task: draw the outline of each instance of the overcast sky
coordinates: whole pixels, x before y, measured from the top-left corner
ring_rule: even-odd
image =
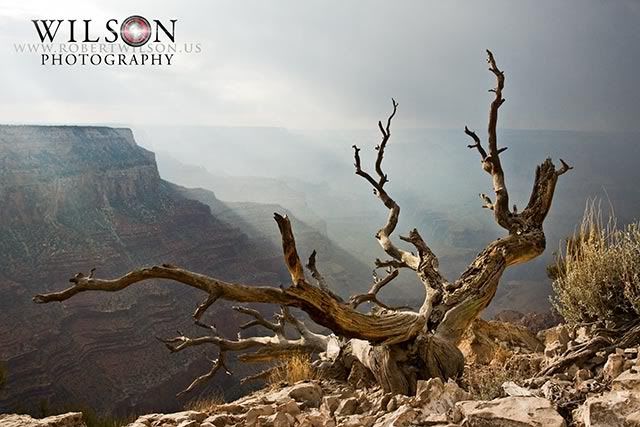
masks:
[[[467,124],[484,128],[490,95],[486,92],[494,83],[486,67],[484,48],[492,49],[507,79],[500,126],[510,128],[597,130],[637,130],[640,117],[640,2],[635,0],[438,1],[413,1],[217,0],[160,2],[156,0],[64,1],[37,1],[19,0],[0,4],[0,123],[66,123],[185,124],[236,126],[278,126],[290,128],[368,128],[389,111],[391,95],[400,102],[397,125],[407,127],[459,128]],[[104,36],[104,22],[111,17],[121,20],[134,13],[151,19],[177,19],[176,43],[201,42],[202,53],[176,56],[171,67],[56,67],[39,65],[38,56],[14,53],[14,43],[33,43],[38,40],[30,19],[94,19],[97,34]]]

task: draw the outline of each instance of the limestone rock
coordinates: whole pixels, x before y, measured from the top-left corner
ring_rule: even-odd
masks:
[[[586,427],[623,427],[640,426],[640,395],[636,392],[615,390],[601,395],[588,398],[582,406],[573,412],[574,421],[580,422]]]
[[[571,338],[569,331],[566,325],[562,324],[555,327],[548,329],[539,332],[537,337],[544,343],[544,354],[548,357],[553,357],[560,354],[566,350]]]
[[[132,427],[135,425],[144,425],[154,427],[158,426],[167,427],[196,427],[207,418],[207,414],[203,412],[193,411],[184,411],[170,414],[148,414],[140,417],[133,423],[128,425]]]
[[[35,419],[28,415],[4,414],[0,414],[0,426],[5,427],[86,427],[83,418],[83,414],[80,412],[69,412],[71,413],[62,414],[39,419]]]
[[[320,404],[323,396],[323,392],[321,387],[317,384],[312,382],[304,382],[292,386],[288,394],[291,398],[298,402],[303,403],[310,407],[318,407]]]
[[[335,411],[335,415],[340,416],[346,416],[355,414],[358,407],[358,400],[354,397],[353,397],[342,400]]]
[[[335,419],[324,413],[316,409],[314,409],[307,413],[303,413],[299,415],[296,419],[300,427],[335,427],[336,425]]]
[[[245,421],[247,424],[251,424],[255,423],[259,416],[268,416],[272,415],[276,412],[273,407],[269,405],[260,405],[258,406],[254,406],[250,408],[246,414]]]
[[[524,327],[508,323],[496,321],[487,321],[480,319],[476,319],[463,337],[459,347],[465,357],[465,361],[469,363],[475,363],[486,364],[490,363],[493,359],[496,352],[500,347],[504,347],[511,349],[518,347],[521,352],[529,353],[533,352],[540,351],[544,348],[542,344],[536,337],[536,336]],[[500,343],[505,343],[501,346]]]
[[[507,397],[490,401],[463,401],[455,404],[464,418],[462,425],[468,427],[548,427],[566,427],[565,421],[552,406],[551,402],[543,398],[535,397]]]
[[[374,427],[402,427],[411,425],[416,418],[417,418],[419,414],[417,410],[408,405],[401,405],[398,409],[379,418],[374,425]]]
[[[233,416],[225,414],[215,414],[205,419],[203,423],[204,424],[208,423],[216,427],[223,427],[229,425],[233,423]]]
[[[635,369],[631,369],[623,372],[615,378],[612,382],[612,390],[623,391],[630,391],[635,393],[640,394],[640,371]]]
[[[424,414],[446,414],[453,410],[457,402],[470,399],[471,395],[459,387],[454,381],[450,380],[444,384],[440,378],[433,378],[426,381],[419,381],[417,387],[416,400],[417,402],[416,407],[421,409]]]
[[[285,413],[293,416],[293,417],[297,416],[301,412],[299,407],[295,400],[291,399],[287,401],[279,404],[278,404],[276,408],[276,412],[281,413]]]
[[[320,409],[332,415],[338,407],[340,403],[340,399],[339,396],[333,395],[329,396],[324,396],[323,401]]]
[[[502,384],[502,387],[505,393],[509,396],[518,397],[522,397],[533,396],[533,394],[528,388],[522,387],[511,381],[507,381]]]
[[[612,380],[614,379],[623,372],[624,356],[620,354],[615,353],[609,355],[607,361],[604,366],[603,370],[603,374],[605,379]]]

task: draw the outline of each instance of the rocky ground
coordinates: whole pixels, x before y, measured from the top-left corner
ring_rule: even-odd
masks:
[[[470,330],[461,346],[470,364],[466,371],[474,372],[487,371],[490,377],[468,376],[458,382],[444,382],[438,378],[419,382],[416,396],[411,397],[384,393],[379,387],[328,380],[318,381],[302,381],[292,385],[271,386],[232,402],[215,405],[201,411],[186,411],[170,414],[150,414],[139,417],[128,427],[206,427],[239,426],[279,427],[298,426],[362,426],[366,427],[401,426],[494,426],[498,427],[555,426],[640,426],[640,360],[637,347],[617,349],[606,357],[602,354],[577,360],[560,373],[527,377],[528,373],[542,370],[590,339],[589,327],[572,328],[561,325],[534,334],[524,327],[502,322],[478,321]],[[84,427],[81,414],[71,413],[39,420],[24,416],[0,414],[0,425],[8,427]],[[482,399],[480,391],[495,394],[490,398]],[[496,392],[491,388],[492,382],[499,384]]]

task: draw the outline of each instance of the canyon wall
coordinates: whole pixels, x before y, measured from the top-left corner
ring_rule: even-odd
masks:
[[[205,204],[187,198],[158,175],[154,154],[136,145],[131,130],[100,127],[46,126],[0,126],[0,252],[2,256],[0,272],[0,361],[8,371],[7,383],[0,393],[0,412],[22,410],[34,413],[70,405],[86,405],[99,411],[124,412],[177,408],[180,403],[174,397],[207,363],[202,350],[171,356],[153,336],[173,336],[178,328],[185,333],[202,334],[190,321],[190,315],[203,296],[172,283],[138,285],[122,293],[81,295],[66,303],[40,306],[31,303],[33,294],[63,288],[73,274],[96,267],[96,275],[106,278],[124,273],[133,267],[167,262],[226,279],[250,283],[279,284],[288,280],[279,253],[264,241],[227,222],[216,218]],[[236,334],[233,325],[241,321],[222,305],[212,309],[208,316],[222,318],[222,333]],[[216,384],[230,394],[240,394],[236,384],[221,378]],[[205,354],[216,356],[213,348]]]

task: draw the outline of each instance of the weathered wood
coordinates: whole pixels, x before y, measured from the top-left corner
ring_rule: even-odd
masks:
[[[401,248],[392,240],[401,208],[385,188],[388,178],[383,169],[383,160],[390,140],[392,120],[397,113],[398,103],[392,99],[393,109],[385,124],[377,123],[383,139],[376,147],[375,178],[362,167],[359,147],[353,146],[355,173],[372,186],[375,195],[388,210],[387,221],[374,236],[390,260],[376,260],[375,267],[387,269],[387,275],[381,279],[377,276],[368,293],[354,296],[347,303],[333,293],[317,268],[315,251],[310,255],[307,267],[318,286],[314,286],[307,281],[296,247],[294,234],[288,216],[274,215],[281,234],[284,260],[291,277],[291,287],[283,288],[232,283],[168,265],[136,269],[118,278],[107,280],[79,273],[71,279],[72,286],[60,292],[36,295],[33,300],[38,303],[60,302],[86,291],[117,292],[137,283],[152,279],[166,279],[199,289],[207,294],[205,301],[199,305],[193,315],[196,324],[206,328],[211,335],[193,338],[183,336],[162,340],[172,352],[206,344],[216,346],[220,352],[218,359],[212,362],[212,369],[189,386],[188,391],[224,367],[224,352],[254,350],[241,356],[242,360],[267,360],[292,351],[301,351],[326,354],[324,361],[339,357],[336,363],[354,357],[369,370],[387,392],[414,394],[417,380],[434,377],[459,378],[464,365],[463,356],[456,346],[470,324],[488,305],[495,295],[501,276],[508,267],[528,261],[540,255],[545,249],[545,237],[542,226],[551,206],[558,177],[572,168],[565,161],[558,171],[549,158],[537,168],[529,203],[521,213],[509,209],[509,196],[499,155],[507,148],[497,148],[498,110],[504,102],[503,94],[505,77],[491,52],[487,50],[489,69],[496,77],[495,96],[489,108],[488,151],[482,146],[480,137],[466,127],[464,131],[475,142],[468,147],[480,152],[482,168],[491,175],[495,201],[483,193],[484,207],[492,210],[496,222],[509,232],[506,237],[493,241],[482,251],[457,280],[449,283],[439,271],[438,259],[416,229],[400,239],[413,247],[415,252]],[[201,322],[206,310],[219,299],[243,303],[264,303],[281,305],[282,311],[275,322],[268,321],[255,309],[238,306],[236,310],[254,319],[241,326],[242,331],[260,325],[275,334],[270,336],[227,339],[218,335],[215,326]],[[390,308],[378,299],[378,292],[398,275],[398,269],[413,269],[426,291],[419,311]],[[287,306],[301,309],[315,322],[336,334],[342,344],[341,351],[334,350],[336,338],[311,332],[304,324],[289,313]],[[372,302],[383,308],[363,314],[356,308],[364,302]],[[607,344],[599,340],[583,350],[588,353]],[[626,341],[638,341],[640,334],[635,328]],[[292,325],[296,338],[287,337],[285,324]]]

